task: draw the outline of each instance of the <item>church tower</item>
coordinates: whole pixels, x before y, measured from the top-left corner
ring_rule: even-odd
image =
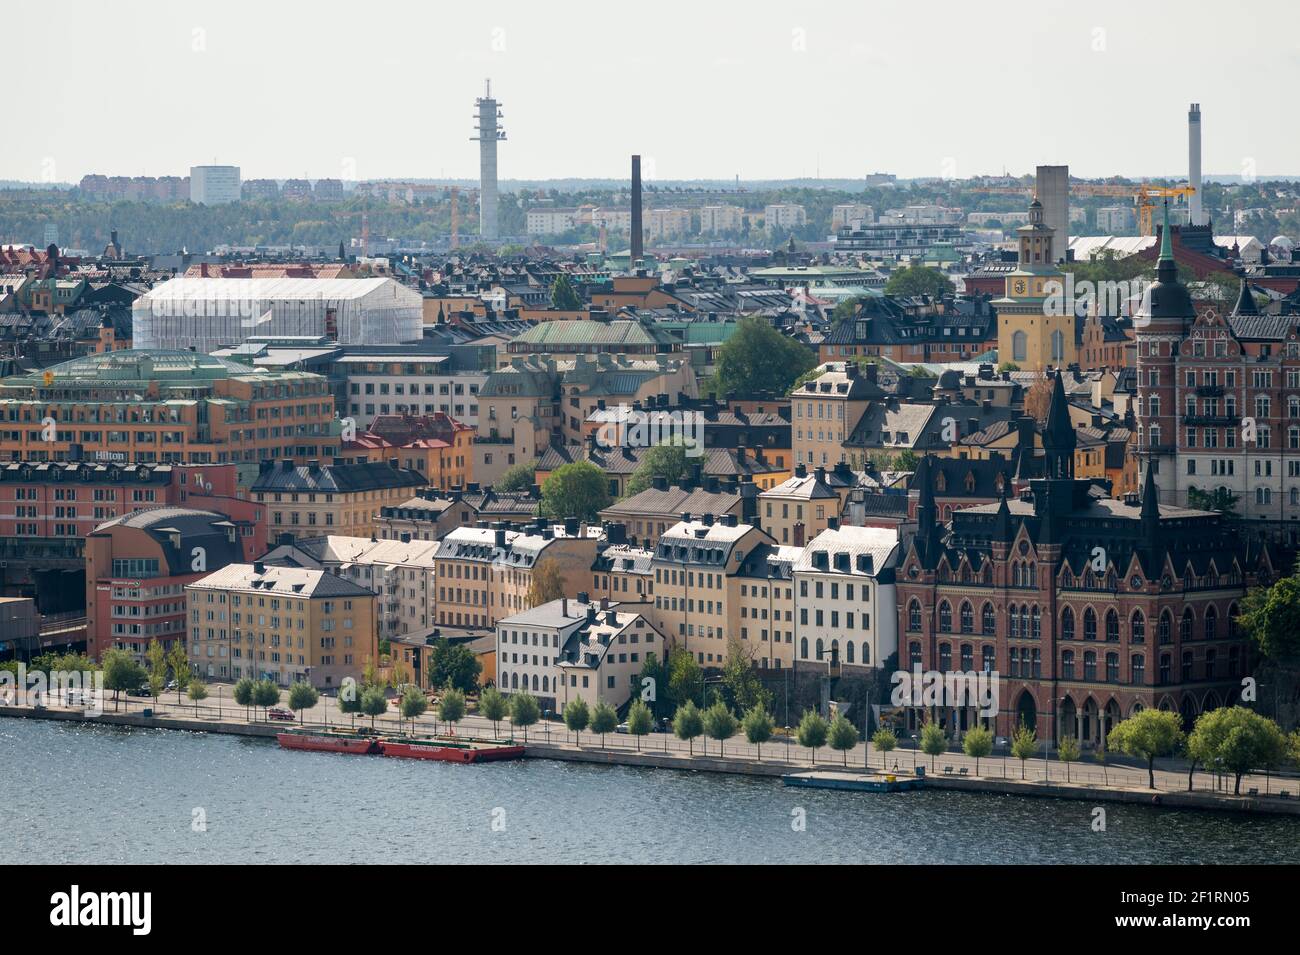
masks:
[[[1035,197],[1029,207],[1029,222],[1017,230],[1018,265],[1006,278],[1005,296],[993,302],[998,318],[998,357],[1000,362],[1010,362],[1027,371],[1042,371],[1048,367],[1064,367],[1079,362],[1073,302],[1067,301],[1064,275],[1055,264],[1064,258],[1064,250],[1057,247],[1060,239],[1045,221],[1042,203]]]
[[[1136,367],[1139,467],[1143,469],[1144,486],[1154,486],[1162,499],[1170,503],[1174,502],[1177,477],[1175,472],[1177,440],[1176,373],[1177,352],[1196,316],[1189,290],[1179,281],[1172,249],[1167,201],[1165,206],[1156,279],[1135,315]],[[1148,477],[1147,471],[1154,471],[1154,482]]]

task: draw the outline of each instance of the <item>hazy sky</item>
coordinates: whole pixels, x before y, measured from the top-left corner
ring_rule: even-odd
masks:
[[[880,170],[908,177],[1031,171],[1038,162],[1068,163],[1079,176],[1186,174],[1186,106],[1203,104],[1205,173],[1299,174],[1300,7],[1293,3],[1125,2],[871,2],[540,2],[288,3],[281,0],[93,3],[9,3],[5,73],[14,105],[0,158],[0,179],[77,181],[83,174],[186,174],[190,165],[215,161],[240,165],[244,177],[478,177],[477,144],[471,142],[473,103],[488,76],[503,105],[508,138],[499,151],[501,178],[625,177],[630,153],[641,151],[652,179],[853,177]]]

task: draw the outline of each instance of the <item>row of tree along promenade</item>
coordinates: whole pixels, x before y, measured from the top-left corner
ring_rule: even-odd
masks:
[[[843,715],[828,720],[809,711],[795,727],[778,727],[761,705],[735,715],[719,699],[705,709],[688,700],[667,720],[656,723],[647,706],[636,700],[622,722],[609,705],[569,705],[563,719],[548,719],[528,693],[503,695],[490,687],[473,700],[457,689],[444,690],[432,701],[412,686],[398,696],[377,686],[360,686],[346,698],[325,696],[304,683],[284,689],[266,681],[243,680],[235,684],[189,682],[185,688],[157,689],[144,699],[119,692],[105,693],[103,717],[84,717],[82,702],[49,695],[41,708],[7,706],[4,715],[44,716],[270,736],[282,726],[363,726],[385,734],[427,735],[444,733],[491,738],[510,736],[530,745],[533,756],[768,775],[818,768],[858,773],[925,774],[934,786],[1016,792],[1097,798],[1105,792],[1145,795],[1160,803],[1164,795],[1189,793],[1210,798],[1176,804],[1300,813],[1300,779],[1293,773],[1300,762],[1300,733],[1284,734],[1271,721],[1240,706],[1203,713],[1190,734],[1184,734],[1177,714],[1150,709],[1118,724],[1108,736],[1109,749],[1083,759],[1073,739],[1065,738],[1054,752],[1024,727],[1002,748],[983,727],[967,731],[958,752],[937,724],[925,723],[916,739],[901,739],[882,729],[866,741]]]

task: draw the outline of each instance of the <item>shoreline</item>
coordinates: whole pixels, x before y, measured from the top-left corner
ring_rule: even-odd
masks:
[[[1209,792],[1141,789],[1073,783],[966,776],[925,775],[924,788],[929,789],[1115,804],[1142,805],[1154,808],[1196,809],[1258,815],[1300,816],[1300,800],[1265,796],[1235,796]],[[578,747],[528,740],[524,758],[749,776],[772,779],[811,769],[828,776],[855,780],[863,775],[859,768],[838,766],[830,759],[814,767],[776,760],[767,762],[702,755],[683,756],[647,751],[641,752]],[[220,734],[272,739],[281,731],[299,726],[293,722],[280,725],[208,719],[183,720],[174,718],[106,712],[94,718],[75,711],[0,705],[0,717]],[[903,793],[881,798],[908,798]]]

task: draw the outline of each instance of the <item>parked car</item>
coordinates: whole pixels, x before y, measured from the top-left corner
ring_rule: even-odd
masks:
[[[148,684],[131,690],[126,691],[128,696],[141,697],[152,697],[152,691]]]
[[[272,707],[267,712],[268,718],[273,720],[288,721],[296,721],[296,716],[292,711],[279,707]]]
[[[616,728],[616,733],[621,734],[629,734],[629,726],[627,722],[624,722],[619,724]]]

